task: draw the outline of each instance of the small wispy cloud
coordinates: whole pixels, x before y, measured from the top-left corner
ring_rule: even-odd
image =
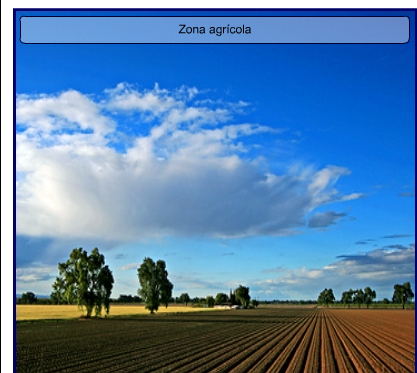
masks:
[[[393,239],[409,237],[414,237],[414,235],[410,234],[395,234],[391,235],[387,235],[382,237],[383,238],[389,239]]]
[[[333,211],[327,211],[323,213],[317,213],[312,216],[309,220],[308,227],[311,228],[323,228],[336,224],[336,220],[344,217],[348,214],[346,213],[337,213]]]
[[[406,189],[398,194],[401,197],[415,197],[415,188],[413,185],[412,187],[408,186],[403,188]]]
[[[369,238],[370,239],[366,239],[360,240],[355,242],[355,245],[365,245],[376,241],[375,239]]]
[[[141,263],[130,263],[128,264],[127,264],[118,268],[121,272],[122,271],[136,270],[140,267]]]

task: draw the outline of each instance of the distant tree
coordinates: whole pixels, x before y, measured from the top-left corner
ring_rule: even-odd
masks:
[[[414,294],[412,290],[410,282],[406,282],[403,284],[395,284],[394,287],[393,302],[396,303],[402,304],[402,308],[405,309],[405,305],[406,303],[414,298]]]
[[[215,298],[215,304],[219,305],[227,302],[228,301],[228,297],[227,294],[223,293],[218,293]]]
[[[332,304],[336,301],[335,300],[334,294],[332,289],[328,289],[326,288],[319,294],[318,299],[318,303],[321,304],[325,304],[327,308],[328,304]]]
[[[229,300],[232,305],[235,305],[237,303],[236,300],[235,292],[233,290],[233,293],[231,289],[230,291]]]
[[[361,306],[364,302],[365,300],[365,294],[363,290],[361,289],[356,289],[353,294],[353,301],[354,303],[359,305],[359,308],[361,308]]]
[[[353,302],[353,291],[351,288],[349,291],[345,291],[342,293],[341,304],[342,302],[345,306],[347,305],[349,309],[351,303]]]
[[[249,287],[244,287],[246,286],[239,285],[239,287],[235,290],[235,294],[236,300],[240,301],[241,304],[243,308],[247,308],[249,304],[250,300],[249,289]]]
[[[152,314],[157,311],[161,302],[163,302],[167,307],[167,299],[171,298],[173,286],[171,282],[168,279],[168,273],[166,269],[166,265],[163,260],[159,260],[155,263],[150,257],[146,257],[141,265],[138,269],[138,278],[140,286],[137,293],[145,300],[145,308],[149,310]]]
[[[179,298],[179,301],[187,306],[188,302],[190,302],[190,298],[188,294],[189,293],[182,293]]]
[[[37,303],[37,299],[36,295],[32,292],[28,291],[30,292],[24,293],[22,294],[20,298],[20,302],[18,303],[25,304],[33,304]]]
[[[369,307],[369,306],[373,301],[376,297],[376,292],[369,287],[366,287],[364,290],[364,302],[366,305],[368,309]]]
[[[91,317],[93,308],[97,317],[101,314],[103,305],[107,316],[110,308],[110,297],[113,286],[114,280],[112,272],[105,263],[105,259],[98,249],[94,248],[89,256],[83,248],[73,249],[68,260],[64,263],[58,263],[59,275],[52,286],[53,290],[51,297],[53,302],[61,303],[63,300],[71,304],[75,299],[79,307],[85,307],[87,311],[87,317]]]
[[[195,297],[189,300],[194,304],[200,304],[205,302],[205,298]]]
[[[390,302],[388,298],[383,298],[382,303],[383,304],[389,304]]]
[[[206,302],[209,308],[212,308],[214,306],[215,302],[215,300],[213,296],[207,296],[206,298]]]
[[[114,302],[121,303],[139,303],[143,300],[138,296],[134,296],[130,295],[120,294],[116,301]]]
[[[250,302],[253,307],[258,308],[256,307],[260,304],[259,303],[257,300],[253,299],[254,300],[250,300],[252,301]]]

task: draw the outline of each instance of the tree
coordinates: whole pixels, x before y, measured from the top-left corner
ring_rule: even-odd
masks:
[[[326,308],[329,304],[333,304],[335,300],[334,294],[332,289],[329,289],[325,288],[319,295],[318,299],[318,303],[321,304],[325,304],[326,306]]]
[[[87,312],[87,317],[91,317],[93,308],[96,316],[100,316],[103,305],[107,316],[110,308],[110,297],[113,286],[114,280],[112,272],[105,263],[105,259],[98,249],[94,248],[89,256],[83,248],[73,249],[68,260],[64,263],[58,263],[59,275],[52,286],[53,290],[51,297],[52,301],[59,303],[64,302],[71,303],[75,300],[79,307],[85,307]]]
[[[161,296],[160,294],[161,303],[165,305],[166,309],[167,308],[169,303],[172,299],[172,291],[174,286],[173,285],[168,279],[166,276],[163,284],[161,288]]]
[[[186,307],[189,301],[190,301],[190,297],[189,297],[188,293],[182,293],[179,298],[179,301],[185,304]]]
[[[209,308],[210,308],[214,307],[215,301],[213,296],[207,296],[206,298],[206,302]]]
[[[257,308],[257,307],[259,304],[260,303],[256,300],[254,298],[251,302],[251,305],[256,308]]]
[[[353,301],[353,290],[351,289],[348,291],[346,291],[342,293],[342,296],[341,301],[343,304],[348,306],[349,309],[350,305]]]
[[[157,311],[161,302],[168,306],[168,302],[172,295],[173,284],[168,279],[168,273],[166,269],[165,261],[159,260],[155,263],[150,257],[146,257],[141,265],[138,269],[138,278],[140,286],[137,293],[145,300],[145,308],[149,310],[152,315],[156,311]]]
[[[403,284],[395,284],[394,287],[393,302],[396,303],[402,304],[402,308],[405,309],[405,304],[410,300],[414,298],[414,294],[412,290],[410,282],[406,282]]]
[[[34,293],[29,291],[30,292],[24,293],[22,294],[20,298],[20,302],[18,303],[25,304],[34,304],[37,302],[37,298],[35,294]]]
[[[361,289],[356,289],[353,294],[353,301],[354,303],[359,305],[359,308],[361,308],[361,306],[364,302],[365,300],[365,294],[363,290]]]
[[[215,298],[215,304],[218,305],[225,303],[228,301],[228,297],[227,294],[223,293],[218,293]]]
[[[249,287],[244,287],[246,286],[239,285],[239,287],[235,290],[235,294],[236,300],[240,301],[241,304],[243,308],[247,308],[249,304],[250,300],[249,289]]]
[[[65,278],[61,277],[56,277],[56,279],[52,286],[53,290],[50,296],[50,298],[53,304],[76,304],[76,295],[74,289],[74,285],[70,284],[66,284]]]
[[[364,290],[364,302],[366,305],[368,309],[369,307],[369,306],[376,297],[376,292],[369,287],[366,287]]]

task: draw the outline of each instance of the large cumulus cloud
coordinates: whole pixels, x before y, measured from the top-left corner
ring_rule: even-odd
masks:
[[[306,225],[305,217],[317,207],[334,202],[359,198],[360,194],[343,195],[334,187],[339,178],[350,173],[348,169],[338,166],[319,168],[289,164],[287,168],[278,171],[269,169],[267,157],[251,156],[251,150],[257,146],[256,137],[261,134],[279,136],[280,130],[255,123],[235,122],[234,115],[242,113],[248,104],[243,102],[233,103],[208,98],[197,100],[202,94],[195,88],[181,87],[172,91],[161,89],[156,85],[152,90],[142,90],[122,82],[115,88],[107,89],[100,98],[71,90],[51,95],[18,95],[17,100],[17,135],[16,139],[17,181],[17,234],[26,236],[79,237],[124,241],[159,235],[200,235],[231,237],[259,234],[284,235]],[[333,213],[313,218],[309,223],[318,226],[330,225],[343,214]],[[131,129],[127,136],[127,123]]]

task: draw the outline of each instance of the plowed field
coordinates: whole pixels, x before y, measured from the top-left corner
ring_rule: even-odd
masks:
[[[259,309],[253,310],[241,310],[156,316],[140,316],[133,318],[21,323],[17,324],[17,351],[16,366],[18,372],[194,372],[327,372],[331,373],[346,372],[390,372],[394,373],[414,372],[415,360],[415,335],[414,310],[330,309]]]

